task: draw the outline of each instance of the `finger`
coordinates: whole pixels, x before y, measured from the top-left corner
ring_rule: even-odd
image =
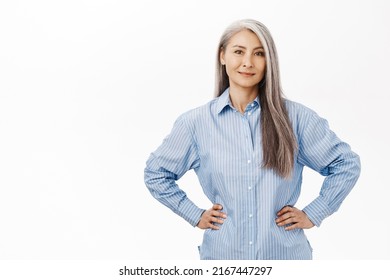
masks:
[[[223,209],[222,205],[218,204],[214,204],[212,208],[214,210],[222,210]]]
[[[299,223],[299,220],[295,218],[290,218],[288,219],[287,219],[283,221],[277,223],[278,226],[282,226],[290,224],[295,224]]]
[[[219,227],[212,223],[210,223],[209,228],[213,229],[214,230],[219,230]]]
[[[225,213],[218,211],[213,211],[212,210],[211,215],[215,217],[220,217],[225,218],[227,217]]]
[[[223,219],[215,218],[215,217],[211,219],[212,222],[222,224],[224,223],[224,220]]]
[[[285,228],[286,232],[287,231],[299,228],[302,228],[299,223],[295,223],[290,225],[286,227]]]
[[[289,206],[285,206],[276,214],[279,216],[289,212],[293,211],[293,207]]]
[[[219,215],[220,216],[215,216],[210,214],[210,216],[209,214],[206,218],[205,216],[207,222],[209,223],[216,222],[221,223],[221,221],[224,221],[223,216]]]
[[[292,212],[288,212],[280,216],[275,220],[277,224],[278,223],[279,223],[295,217],[295,214]]]

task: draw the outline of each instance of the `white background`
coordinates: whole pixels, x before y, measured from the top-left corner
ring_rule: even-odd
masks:
[[[202,241],[202,231],[190,225],[152,198],[143,182],[143,171],[147,158],[169,132],[177,115],[207,102],[213,97],[215,52],[220,35],[228,24],[240,18],[254,18],[264,23],[273,35],[279,54],[283,88],[286,96],[313,109],[328,120],[331,128],[361,156],[362,172],[359,181],[338,212],[324,221],[321,227],[306,231],[317,259],[390,259],[389,185],[389,105],[390,25],[388,1],[243,1],[116,1],[108,0],[26,1],[2,1],[0,5],[0,259],[137,259],[141,260],[162,259],[198,260],[197,246]],[[323,177],[308,170],[304,174],[302,195],[297,206],[303,207],[318,195]],[[199,207],[208,208],[210,204],[203,195],[195,175],[191,172],[178,182]]]

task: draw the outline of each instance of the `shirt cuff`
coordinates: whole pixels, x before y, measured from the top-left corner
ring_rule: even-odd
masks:
[[[332,214],[326,202],[323,198],[323,197],[319,196],[312,202],[301,211],[305,212],[308,217],[313,223],[315,226],[319,227],[324,219]]]
[[[202,215],[205,210],[198,207],[191,201],[187,199],[180,205],[179,209],[181,209],[176,213],[179,215],[192,225],[194,227],[196,227],[199,222]]]

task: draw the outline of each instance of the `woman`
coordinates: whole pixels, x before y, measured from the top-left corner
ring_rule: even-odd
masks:
[[[150,155],[145,170],[145,183],[154,197],[193,225],[205,230],[202,244],[199,248],[201,259],[312,259],[312,250],[303,230],[320,225],[323,220],[336,211],[355,184],[360,173],[360,158],[328,128],[327,122],[307,107],[283,98],[279,77],[278,60],[275,45],[268,29],[262,24],[254,20],[241,20],[228,27],[222,36],[218,48],[216,74],[216,98],[205,105],[185,113],[178,118],[170,134],[158,149]],[[307,166],[326,176],[318,197],[301,210],[294,207],[300,194],[303,166]],[[177,185],[176,181],[190,169],[194,169],[205,194],[214,205],[207,211],[196,206]]]

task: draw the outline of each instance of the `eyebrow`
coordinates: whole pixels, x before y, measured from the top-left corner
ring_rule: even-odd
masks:
[[[246,47],[239,45],[236,45],[232,46],[233,48],[236,47],[244,49],[246,49]],[[254,50],[261,49],[265,49],[261,46],[254,48]]]

